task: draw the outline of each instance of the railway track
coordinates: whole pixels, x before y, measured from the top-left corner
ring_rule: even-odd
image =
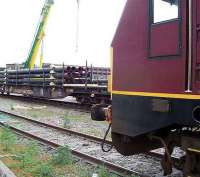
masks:
[[[92,136],[69,130],[64,128],[41,122],[19,115],[14,114],[6,111],[0,110],[0,113],[9,116],[9,121],[1,122],[2,126],[8,125],[11,129],[17,132],[40,141],[53,147],[58,147],[67,144],[71,148],[74,155],[87,160],[93,163],[100,165],[104,164],[108,168],[114,171],[123,176],[124,174],[128,175],[133,174],[138,176],[148,176],[147,173],[144,175],[143,174],[135,171],[130,168],[130,164],[123,165],[123,167],[121,166],[122,162],[116,164],[114,161],[118,161],[120,157],[123,159],[114,149],[109,153],[103,153],[100,148],[100,145],[103,139],[96,137]],[[164,154],[154,152],[150,152],[145,154],[154,158],[159,158],[155,160],[160,160]],[[119,158],[114,159],[110,161],[106,156],[119,156]],[[106,141],[105,144],[110,147],[111,141]],[[25,126],[27,128],[21,128]],[[132,163],[136,163],[133,160]],[[148,157],[143,156],[147,159]],[[173,158],[177,161],[178,159]],[[81,152],[79,151],[81,148]],[[130,158],[129,161],[131,163]]]
[[[40,141],[53,147],[57,147],[67,145],[72,149],[72,153],[76,156],[97,165],[103,165],[112,171],[121,175],[122,176],[126,174],[127,175],[133,174],[137,176],[153,176],[150,172],[143,173],[139,171],[131,169],[131,163],[134,167],[134,163],[138,160],[137,158],[141,159],[146,158],[146,159],[150,158],[150,163],[155,164],[155,161],[159,165],[160,163],[158,158],[163,156],[156,153],[150,153],[149,155],[157,157],[152,157],[145,155],[140,155],[141,157],[138,156],[136,159],[126,158],[118,154],[114,149],[109,153],[104,153],[101,151],[100,144],[103,139],[92,136],[83,134],[73,131],[52,125],[41,122],[22,116],[14,114],[4,111],[0,111],[1,115],[9,116],[7,121],[0,122],[1,126],[8,126],[14,131]],[[106,141],[107,146],[111,145],[111,141]]]
[[[89,140],[94,141],[100,143],[102,142],[102,139],[98,137],[93,136],[74,131],[64,128],[50,124],[45,123],[40,121],[35,120],[24,116],[11,113],[7,111],[0,110],[0,113],[7,114],[5,115],[13,116],[15,117],[26,121],[32,123],[42,126],[54,129],[55,130],[62,132],[66,134],[75,135],[80,137],[85,138]],[[111,141],[107,140],[105,140],[105,142],[107,145],[111,145],[112,143]]]
[[[104,160],[97,155],[97,157],[91,153],[89,149],[87,153],[87,150],[88,149],[93,148],[96,146],[100,147],[100,143],[101,139],[96,137],[94,137],[76,132],[65,129],[51,125],[40,122],[27,118],[7,112],[3,111],[1,111],[0,110],[1,114],[5,114],[10,116],[14,116],[23,121],[29,122],[29,124],[26,124],[26,128],[24,130],[20,124],[21,128],[17,128],[17,124],[19,127],[19,121],[14,120],[14,123],[12,122],[13,120],[9,123],[6,121],[2,122],[1,120],[0,125],[3,126],[9,126],[10,129],[20,134],[41,142],[54,148],[55,148],[66,145],[62,142],[57,139],[52,138],[52,136],[48,137],[48,136],[41,132],[47,132],[51,131],[47,129],[53,129],[57,131],[62,132],[60,135],[64,136],[64,134],[67,135],[65,139],[67,142],[66,138],[69,138],[67,143],[70,143],[69,147],[71,148],[72,152],[73,155],[86,161],[93,164],[94,165],[103,165],[109,169],[113,172],[116,173],[121,176],[130,175],[135,175],[143,177],[147,177],[149,175],[143,175],[139,173],[121,166],[117,164]],[[31,131],[30,129],[30,124],[31,124],[35,124],[31,127],[36,129],[36,124],[40,126],[39,134],[36,130]],[[88,148],[87,148],[86,147],[84,152],[76,149],[80,149],[81,145],[84,147],[88,146]],[[73,144],[70,140],[75,138],[71,136],[77,136],[74,141],[78,143]],[[43,127],[45,131],[41,131],[41,127]],[[87,145],[87,144],[90,140],[89,144],[94,146]],[[107,141],[108,145],[112,142]],[[79,147],[76,146],[79,145]],[[52,135],[52,131],[51,134]]]
[[[43,126],[47,127],[63,132],[63,133],[76,135],[80,137],[85,138],[100,143],[104,140],[103,139],[95,136],[93,136],[86,134],[71,130],[50,124],[45,123],[40,121],[35,120],[21,115],[12,113],[7,111],[1,110],[0,109],[0,113],[6,114],[11,116],[15,116],[16,117],[32,123],[33,123]],[[158,153],[154,151],[150,151],[152,152],[148,152],[147,155],[148,155],[156,157],[161,158],[163,157],[163,153]],[[112,141],[107,140],[103,141],[108,145],[112,145]],[[178,158],[172,157],[174,161],[178,161]]]
[[[107,162],[86,154],[75,150],[71,150],[72,154],[76,157],[81,159],[84,160],[84,161],[96,166],[96,165],[100,165],[105,167],[116,174],[117,174],[123,177],[125,175],[138,175],[141,177],[147,177],[149,176],[139,174],[136,172],[131,171],[127,169],[116,165],[112,163]],[[39,142],[49,146],[53,148],[57,148],[62,146],[59,144],[48,140],[35,135],[19,129],[13,126],[9,126],[10,129],[18,134],[22,136],[24,136],[33,140],[35,140]],[[0,126],[3,127],[7,127],[7,124],[0,122]]]

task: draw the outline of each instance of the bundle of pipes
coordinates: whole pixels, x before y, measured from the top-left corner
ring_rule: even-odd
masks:
[[[94,67],[91,72],[92,72],[92,76],[93,80],[99,81],[101,84],[101,81],[105,82],[103,81],[108,80],[108,75],[110,75],[110,69],[108,68],[102,68]]]
[[[64,67],[60,67],[54,68],[54,72],[53,77],[57,79],[55,80],[62,80],[62,83],[59,82],[61,84],[74,84],[85,83],[88,79],[90,82],[91,78],[91,74],[88,72],[87,71],[86,67],[74,66],[66,66]],[[77,79],[78,77],[79,81],[77,83]],[[58,83],[58,82],[56,83],[57,85]],[[82,78],[84,79],[81,79]],[[83,81],[84,80],[86,81]]]
[[[110,73],[110,68],[96,67],[74,66],[62,66],[64,67],[60,67],[54,68],[54,72],[56,72],[52,75],[57,79],[61,79],[63,80],[63,84],[83,84],[85,83],[90,84],[94,84],[107,85],[108,76]]]
[[[16,79],[17,76],[17,79],[21,79],[34,78],[44,78],[42,77],[46,78],[50,78],[51,76],[51,74],[43,74],[45,75],[41,74],[20,74],[12,75],[8,74],[7,77],[9,79]]]
[[[103,79],[105,78],[101,79],[99,78],[97,79],[93,79],[92,82],[94,84],[103,85],[107,85],[108,83],[108,79]]]
[[[74,66],[66,66],[68,67],[64,67],[54,68],[54,71],[57,73],[64,73],[62,72],[67,73],[80,73],[80,74],[85,72],[87,70],[86,67]]]
[[[77,78],[81,77],[85,77],[86,75],[85,73],[74,72],[68,73],[70,72],[65,72],[63,73],[56,73],[52,74],[54,78],[58,78],[56,79],[62,78],[66,79],[70,78],[74,78],[79,77]],[[90,77],[90,73],[87,73],[87,78],[88,77]]]
[[[25,85],[44,86],[48,85],[61,86],[65,84],[92,84],[107,85],[108,75],[110,72],[108,68],[87,67],[75,66],[65,66],[61,67],[57,67],[38,69],[29,69],[11,70],[7,70],[4,74],[6,77],[6,83],[10,85]],[[1,71],[0,73],[0,79],[1,77]],[[3,73],[2,76],[3,78]]]
[[[45,68],[41,69],[27,69],[13,70],[8,70],[7,73],[9,75],[19,75],[22,74],[20,75],[25,74],[23,75],[32,74],[44,74],[49,73],[53,70],[50,68]]]
[[[6,80],[5,75],[5,68],[0,68],[0,84],[1,86],[5,84],[5,78]]]
[[[41,83],[45,81],[45,83],[49,83],[53,81],[55,79],[49,78],[44,79],[42,78],[35,78],[37,79],[33,78],[26,78],[24,79],[7,79],[8,82],[13,83],[11,82],[16,83],[14,82],[23,83],[30,83],[28,82],[33,83]]]
[[[49,68],[45,68],[41,69],[26,69],[14,70],[10,70],[6,71],[6,84],[9,85],[25,85],[44,86],[49,85],[55,80],[52,76],[52,70]]]

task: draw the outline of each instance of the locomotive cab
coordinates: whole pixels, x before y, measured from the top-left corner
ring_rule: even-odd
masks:
[[[199,133],[200,121],[200,22],[200,0],[127,0],[127,2],[112,43],[112,117],[112,138],[113,144],[118,151],[124,155],[130,155],[143,152],[147,152],[159,147],[165,147],[167,158],[164,159],[163,167],[166,175],[171,173],[170,162],[170,155],[176,145],[186,151],[193,150],[200,153]],[[193,161],[195,169],[184,170],[187,176],[193,170],[194,174],[200,174],[200,169],[197,163]],[[199,159],[199,153],[195,154]]]

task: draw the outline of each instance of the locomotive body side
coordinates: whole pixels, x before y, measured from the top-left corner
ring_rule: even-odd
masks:
[[[113,52],[113,65],[112,104],[112,135],[113,143],[119,152],[125,155],[134,154],[140,152],[145,152],[164,145],[158,141],[153,140],[148,136],[155,135],[167,141],[172,131],[185,127],[198,126],[200,118],[199,111],[200,100],[199,89],[199,73],[198,68],[200,61],[199,56],[200,54],[198,38],[198,32],[196,32],[196,25],[200,22],[200,18],[198,10],[200,6],[199,0],[193,1],[192,12],[192,31],[189,31],[190,20],[188,16],[189,10],[189,0],[179,0],[173,1],[175,4],[169,1],[159,1],[165,5],[172,6],[177,9],[177,17],[159,22],[155,22],[155,7],[156,0],[128,0],[125,8],[112,44]],[[189,53],[190,44],[191,45],[192,67],[188,66],[190,62]],[[191,32],[192,38],[189,40],[189,32]]]

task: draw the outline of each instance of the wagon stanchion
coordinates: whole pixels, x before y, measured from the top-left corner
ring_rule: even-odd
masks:
[[[63,62],[62,75],[62,89],[64,86],[64,77],[65,71],[64,62]]]
[[[86,59],[86,65],[85,78],[85,90],[87,90],[87,86],[88,84],[87,80],[88,76],[88,63]]]
[[[99,69],[97,67],[97,84],[99,84]]]
[[[7,68],[6,68],[6,86],[8,84],[8,77],[7,76],[8,74],[7,74]],[[8,88],[6,87],[6,88]],[[7,91],[8,92],[8,91]],[[8,93],[7,94],[8,94]]]
[[[90,82],[93,83],[93,65],[91,63],[91,69],[90,74],[91,72],[90,77]]]
[[[45,84],[45,78],[44,67],[42,67],[43,71],[43,90],[44,92]]]

